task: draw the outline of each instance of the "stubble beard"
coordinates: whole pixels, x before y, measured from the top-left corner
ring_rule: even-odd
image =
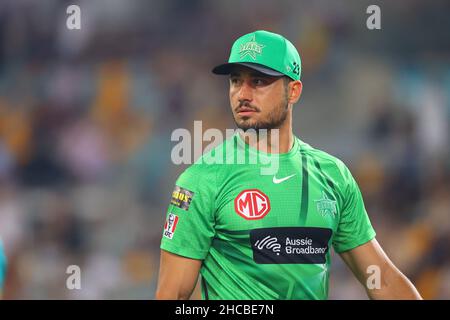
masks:
[[[283,125],[286,120],[288,113],[289,105],[286,96],[278,107],[273,109],[267,116],[265,119],[259,120],[255,120],[250,118],[246,120],[241,120],[243,121],[237,120],[235,116],[234,118],[237,127],[245,132],[252,129],[257,131],[261,129],[268,129],[266,130],[279,129]]]

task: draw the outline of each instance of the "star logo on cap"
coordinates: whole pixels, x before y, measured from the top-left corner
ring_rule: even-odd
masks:
[[[255,39],[255,35],[253,35],[249,41],[243,44],[241,44],[239,54],[240,52],[240,58],[242,59],[248,55],[254,60],[256,60],[256,55],[258,54],[262,54],[262,49],[266,46],[257,43]]]

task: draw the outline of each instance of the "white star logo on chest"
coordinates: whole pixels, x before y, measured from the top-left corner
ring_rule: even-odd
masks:
[[[324,217],[328,215],[332,216],[333,218],[335,217],[337,212],[336,209],[336,201],[328,198],[324,190],[322,193],[322,198],[317,200],[315,200],[316,204],[317,211]]]

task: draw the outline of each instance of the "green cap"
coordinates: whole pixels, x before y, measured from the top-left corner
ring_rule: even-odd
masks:
[[[285,75],[294,80],[299,80],[301,72],[301,60],[298,52],[292,43],[281,35],[263,30],[259,30],[242,36],[235,41],[232,47],[229,58],[228,63],[223,64],[215,67],[212,72],[216,74],[230,74],[233,65],[243,65],[249,67],[266,74],[276,76],[281,76]]]

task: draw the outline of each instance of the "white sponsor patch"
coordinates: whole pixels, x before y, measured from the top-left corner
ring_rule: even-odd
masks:
[[[167,218],[164,227],[164,237],[171,239],[172,239],[175,232],[176,228],[179,218],[178,216],[172,213],[170,213]]]

